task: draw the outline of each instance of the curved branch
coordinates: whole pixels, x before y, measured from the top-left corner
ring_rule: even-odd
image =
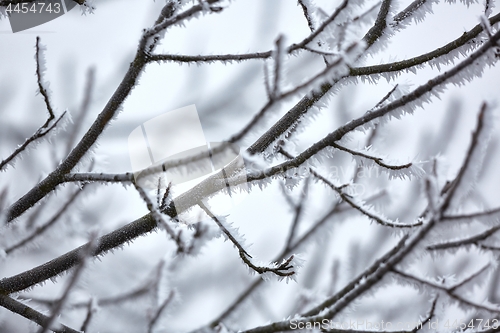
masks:
[[[379,158],[359,152],[353,150],[343,146],[333,143],[332,146],[338,149],[349,153],[353,155],[362,157],[373,161],[380,166],[389,169],[394,170],[398,170],[410,168],[413,164],[409,163],[401,165],[391,165],[384,163],[382,158]]]

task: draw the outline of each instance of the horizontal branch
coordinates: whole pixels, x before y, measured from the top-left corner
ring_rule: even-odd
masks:
[[[473,213],[458,215],[444,215],[443,217],[443,221],[446,221],[451,222],[455,220],[463,220],[461,219],[468,220],[477,218],[481,218],[495,215],[496,214],[500,213],[500,207],[495,209],[489,210],[482,212]]]
[[[73,173],[67,174],[63,176],[63,182],[123,182],[131,182],[134,180],[134,176],[132,172],[128,172],[123,174],[116,174],[94,173]]]
[[[456,285],[449,288],[434,283],[414,276],[398,270],[392,268],[392,272],[393,272],[405,278],[406,279],[414,281],[418,283],[432,288],[436,290],[445,292],[449,297],[463,304],[467,305],[476,309],[477,310],[482,310],[486,311],[490,313],[500,314],[500,308],[495,308],[488,306],[476,303],[463,298],[452,292],[456,289]],[[473,275],[474,277],[483,272],[485,268],[482,268],[478,273]],[[462,281],[458,284],[461,285]],[[470,280],[469,278],[466,280]]]
[[[255,59],[266,59],[271,57],[273,51],[269,51],[265,52],[259,52],[243,54],[236,54],[214,55],[184,55],[162,54],[158,54],[152,55],[148,57],[148,62],[169,61],[184,63],[201,63],[206,62],[208,63],[216,61],[225,62],[237,61],[241,61]]]
[[[351,155],[358,156],[368,159],[373,161],[381,167],[393,170],[398,170],[410,168],[412,165],[412,163],[409,163],[401,165],[391,165],[384,163],[382,158],[375,157],[370,155],[355,151],[346,147],[339,145],[335,143],[331,143],[333,147],[346,152],[350,153]]]
[[[482,25],[480,23],[467,32],[465,32],[458,38],[443,46],[425,54],[405,60],[385,64],[362,67],[354,67],[350,69],[350,76],[357,76],[377,74],[389,72],[396,72],[416,66],[421,65],[434,59],[445,55],[469,42],[480,34],[484,30]],[[500,22],[500,13],[490,18],[489,20],[492,25]]]
[[[477,235],[456,241],[437,244],[427,246],[427,250],[440,250],[459,247],[472,244],[477,244],[481,241],[485,240],[491,236],[499,230],[500,230],[500,226],[496,226],[489,229]]]

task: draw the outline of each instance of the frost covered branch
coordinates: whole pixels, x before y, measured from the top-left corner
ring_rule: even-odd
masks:
[[[40,183],[32,187],[8,178],[0,199],[0,220],[5,221],[4,261],[19,261],[20,273],[0,279],[0,305],[17,313],[26,312],[30,319],[48,329],[59,315],[68,316],[84,330],[94,330],[105,315],[94,316],[98,310],[107,314],[118,308],[125,322],[139,316],[141,328],[157,332],[166,321],[166,307],[176,315],[188,305],[172,306],[175,294],[201,297],[241,271],[260,274],[255,279],[235,284],[237,296],[217,294],[220,300],[211,310],[216,312],[198,332],[233,331],[268,333],[291,330],[290,323],[320,323],[350,315],[369,295],[377,296],[394,281],[406,288],[424,290],[409,314],[426,323],[447,315],[437,305],[444,307],[457,301],[463,309],[499,314],[496,281],[500,273],[494,264],[500,208],[486,210],[491,204],[490,194],[477,189],[482,176],[492,174],[490,165],[481,166],[485,155],[495,151],[495,138],[486,152],[493,125],[493,101],[482,105],[472,140],[454,181],[448,181],[443,161],[449,154],[439,140],[448,142],[452,128],[459,128],[457,112],[445,118],[438,134],[428,126],[424,144],[416,154],[424,160],[434,160],[434,165],[413,161],[402,165],[370,149],[384,144],[384,152],[401,143],[405,154],[415,154],[410,130],[403,143],[388,135],[406,128],[407,123],[394,121],[443,96],[446,85],[460,86],[477,77],[500,60],[500,14],[493,15],[493,2],[486,1],[480,8],[480,23],[453,41],[420,56],[370,66],[370,56],[378,57],[393,36],[425,18],[436,1],[416,0],[397,14],[398,2],[390,0],[355,1],[339,0],[324,10],[309,0],[299,0],[293,17],[306,33],[299,38],[275,26],[265,38],[258,38],[250,50],[266,50],[274,38],[275,49],[263,52],[231,53],[209,49],[209,55],[158,54],[159,46],[178,47],[170,44],[188,20],[223,11],[209,24],[218,24],[239,10],[225,10],[231,3],[219,0],[168,0],[152,25],[141,33],[131,64],[106,105],[100,100],[104,85],[89,70],[83,95],[71,132],[48,149],[59,165],[47,168],[39,156],[29,156],[29,164],[43,165],[31,177]],[[230,119],[228,134],[214,126],[210,133],[227,140],[211,151],[158,164],[152,153],[150,136],[142,119],[153,98],[142,95],[146,90],[170,88],[163,108],[179,97],[179,102],[199,98],[205,92],[194,90],[193,95],[171,92],[170,84],[185,81],[177,76],[163,77],[169,84],[148,81],[157,71],[144,71],[151,62],[174,62],[169,66],[183,71],[192,70],[181,63],[206,64],[240,62],[253,59],[264,65],[264,75],[249,63],[250,76],[246,71],[200,107],[203,124]],[[121,110],[130,106],[136,113],[119,125],[125,132],[139,120],[146,140],[152,165],[134,173],[121,171],[81,172],[90,157],[101,165],[100,156],[91,157]],[[85,260],[102,256],[162,227],[173,242],[148,236],[147,245],[153,254],[134,260],[128,251],[107,258],[100,268],[106,276],[127,256],[127,268],[135,272],[116,280],[118,289],[106,297],[99,295],[105,282],[77,292],[75,284]],[[70,192],[70,182],[85,188],[116,183],[131,191],[116,210],[103,195],[87,199],[76,208],[71,206],[82,191]],[[257,263],[239,231],[258,224],[260,239],[279,243],[272,263]],[[138,212],[126,199],[147,207],[149,213],[75,249],[90,224],[103,221],[103,228],[117,228],[104,213],[120,220]],[[211,162],[211,173],[191,183],[165,183],[167,169],[190,176],[202,163],[228,150],[239,157],[223,166]],[[44,78],[43,48],[37,39],[37,84],[49,116],[39,131],[47,134],[60,121],[55,112]],[[68,242],[65,248],[40,241],[40,250],[24,245],[32,243],[71,210],[83,218],[71,218],[71,232],[56,232],[50,236]],[[303,256],[307,262],[304,275],[292,288],[298,291],[283,308],[272,297],[282,292],[266,279],[295,279]],[[50,279],[54,281],[73,268],[76,273],[68,276],[69,284],[61,289],[61,299],[42,294],[32,297],[30,289]],[[219,242],[203,245],[221,235],[232,243],[243,262],[234,270],[230,261],[214,260]],[[459,283],[440,283],[443,271],[433,250],[448,249],[445,255],[453,257],[446,269],[467,271]],[[235,227],[221,214],[216,216],[207,203],[226,206],[225,199],[236,205],[240,199],[248,200],[229,214],[239,222]],[[25,290],[21,298],[51,309],[50,319],[23,306],[8,295]],[[491,285],[483,302],[473,302],[466,298],[484,275]],[[266,214],[269,222],[244,226],[247,207],[257,214],[268,208],[274,215]],[[421,85],[410,92],[402,82],[389,82],[410,71],[418,74]],[[105,105],[80,141],[75,140],[94,104]],[[136,279],[138,274],[145,275],[160,257],[161,263],[146,283],[119,283],[121,278]],[[350,89],[356,83],[369,90],[368,83],[377,83],[384,77],[390,84],[356,96]],[[400,313],[368,304],[369,315],[396,317]],[[389,177],[364,178],[364,170],[384,171]],[[471,268],[477,256],[491,263],[481,269]],[[197,89],[204,82],[193,74],[187,86]],[[471,228],[459,240],[454,226],[461,228],[469,222]],[[417,270],[437,275],[423,279],[406,273]],[[60,256],[36,267],[30,255],[37,255],[42,262],[55,256]],[[257,302],[257,306],[240,315],[243,303]],[[380,56],[398,60],[399,54],[392,49]],[[238,68],[234,66],[216,72],[217,79]],[[359,110],[358,101],[371,101],[368,108]],[[175,33],[162,44],[162,39],[171,29]],[[254,85],[263,75],[265,87]],[[283,205],[280,186],[290,207]],[[357,196],[356,186],[363,187],[362,198]],[[400,333],[418,332],[418,325]],[[484,232],[476,228],[476,222],[486,225]],[[339,244],[352,243],[346,253]],[[265,11],[276,6],[263,1]],[[246,320],[237,328],[234,318]],[[387,155],[402,160],[392,150]],[[90,282],[100,277],[89,273]],[[4,202],[14,203],[4,211]],[[435,72],[419,71],[427,66]],[[283,36],[293,40],[285,45]],[[3,274],[13,274],[9,266]],[[13,158],[27,148],[29,141]],[[420,129],[421,117],[414,125]],[[272,125],[274,116],[282,117]],[[232,24],[235,30],[244,24]],[[365,193],[377,193],[366,199]],[[467,252],[460,258],[455,252]],[[229,199],[222,191],[229,189]]]
[[[360,285],[360,282],[364,280],[376,272],[381,266],[386,264],[388,260],[398,253],[403,247],[409,235],[405,235],[398,243],[396,246],[395,246],[383,256],[377,260],[369,267],[355,278],[337,293],[320,304],[302,314],[302,317],[308,317],[316,315],[320,313],[325,309],[329,308],[334,305],[344,297],[354,290],[358,286]]]
[[[450,62],[455,56],[451,51],[459,51],[461,47],[465,47],[472,48],[480,44],[480,41],[476,42],[473,40],[484,30],[482,25],[478,23],[475,27],[468,31],[463,33],[461,36],[445,45],[425,54],[404,60],[385,64],[362,67],[354,67],[350,69],[350,76],[358,76],[397,72],[402,70],[406,70],[431,62],[431,66],[433,65],[432,61],[434,61],[439,70],[439,64],[445,64]],[[491,25],[500,22],[500,13],[488,19]],[[464,53],[467,51],[465,50],[459,53]],[[452,57],[443,58],[448,55]],[[415,69],[411,71],[415,73]]]
[[[158,308],[152,317],[149,323],[148,324],[148,333],[152,333],[155,325],[163,312],[171,302],[173,299],[175,294],[172,290],[168,296]]]
[[[487,239],[494,234],[499,230],[500,230],[500,226],[495,226],[477,235],[459,240],[450,242],[436,244],[428,246],[427,247],[428,250],[440,250],[461,247],[473,244],[479,246],[481,246],[480,242]]]
[[[259,274],[272,273],[280,277],[289,277],[295,274],[296,272],[292,270],[294,267],[292,263],[294,256],[293,254],[288,258],[283,260],[280,264],[275,263],[275,267],[270,267],[260,266],[253,264],[251,260],[252,256],[244,249],[242,245],[223,224],[220,219],[215,216],[204,203],[200,201],[198,204],[203,210],[218,226],[226,236],[233,244],[238,250],[240,257],[245,264],[251,269]]]
[[[314,236],[318,234],[318,230],[322,227],[337,213],[341,212],[340,205],[335,203],[333,207],[306,232],[298,239],[292,243],[293,244],[276,256],[274,261],[277,261],[284,257],[289,255],[311,240]],[[211,322],[208,326],[212,328],[216,327],[241,305],[265,280],[259,278],[249,285],[240,295],[237,299],[228,306],[224,312]]]
[[[431,220],[425,224],[415,233],[410,237],[404,236],[393,249],[395,252],[385,263],[385,265],[378,266],[375,271],[364,279],[362,283],[358,283],[355,287],[350,290],[339,300],[333,305],[316,315],[306,317],[302,317],[295,322],[300,323],[308,323],[321,322],[332,318],[356,299],[366,292],[381,280],[387,273],[391,271],[391,268],[403,260],[435,225],[435,220]],[[284,320],[286,321],[276,322],[269,325],[260,326],[243,332],[247,333],[267,333],[288,330],[291,324],[291,320]]]
[[[489,306],[477,303],[466,299],[461,296],[454,293],[454,290],[458,288],[465,283],[469,282],[472,278],[477,276],[485,271],[487,267],[484,267],[478,271],[470,277],[454,285],[447,287],[419,278],[396,269],[392,269],[392,272],[403,277],[404,278],[415,282],[424,286],[429,287],[435,290],[444,292],[448,296],[458,302],[478,310],[482,310],[486,311],[490,313],[500,314],[500,307],[495,307]]]
[[[56,118],[49,97],[49,92],[47,86],[43,79],[43,74],[45,70],[45,54],[44,56],[45,47],[40,44],[40,38],[37,36],[36,45],[36,52],[35,56],[36,62],[36,71],[38,90],[42,96],[48,112],[48,117],[44,124],[30,137],[26,139],[24,143],[17,148],[12,154],[0,162],[0,171],[11,162],[33,142],[39,140],[45,136],[56,127],[66,114],[66,111]]]
[[[488,219],[493,218],[494,220],[496,216],[500,211],[500,207],[495,209],[489,210],[482,212],[471,213],[467,214],[455,215],[444,215],[443,217],[443,221],[447,221],[452,222],[459,220],[467,220],[465,221],[476,219]]]
[[[149,56],[148,61],[151,62],[170,61],[182,63],[201,63],[205,62],[209,63],[217,61],[222,62],[242,61],[246,60],[257,59],[266,59],[271,57],[272,51],[265,52],[259,52],[243,54],[236,54],[214,55],[185,55],[163,54],[157,54]]]
[[[387,169],[396,170],[407,169],[411,167],[413,163],[409,163],[401,165],[391,165],[384,163],[382,158],[375,157],[370,155],[359,152],[353,150],[335,143],[332,144],[333,147],[346,152],[350,153],[351,155],[358,156],[362,157],[366,159],[371,160],[380,166]]]
[[[378,216],[367,209],[367,207],[362,207],[362,202],[356,203],[354,199],[349,195],[345,193],[341,187],[336,186],[329,181],[318,173],[315,170],[311,169],[311,173],[317,178],[323,182],[335,191],[341,197],[343,201],[347,202],[351,207],[358,211],[372,220],[383,226],[395,228],[411,228],[416,227],[422,225],[421,221],[410,224],[406,224],[397,222],[393,222],[384,217]]]
[[[43,314],[24,304],[8,296],[9,295],[0,294],[0,306],[1,306],[28,319],[29,320],[41,326],[44,325],[49,318]],[[56,328],[52,328],[51,330],[56,333],[80,333],[80,332],[65,325],[58,323]]]
[[[1,0],[0,3],[0,7],[6,7],[11,4],[12,5],[26,3],[32,3],[37,1],[39,0]],[[71,0],[80,5],[82,5],[85,3],[85,0]]]
[[[145,203],[151,215],[155,221],[157,226],[163,227],[172,240],[174,240],[177,245],[177,249],[178,253],[182,253],[186,251],[186,246],[181,238],[180,231],[177,234],[167,221],[166,222],[163,218],[159,207],[155,207],[153,203],[148,196],[148,195],[143,188],[139,186],[136,182],[132,182],[137,191]]]
[[[315,29],[314,29],[310,35],[299,43],[293,45],[289,48],[290,52],[292,50],[296,50],[305,47],[324,31],[328,25],[332,23],[338,16],[347,6],[349,0],[343,0],[341,3],[329,17],[320,25]]]
[[[92,173],[91,173],[71,173],[64,175],[63,182],[111,182],[109,183],[116,182],[121,182],[125,183],[132,182],[135,176],[131,173],[117,174]]]

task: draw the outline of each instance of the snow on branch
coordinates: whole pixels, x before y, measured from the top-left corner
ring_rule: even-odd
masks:
[[[310,43],[318,36],[323,32],[328,25],[332,23],[347,6],[348,4],[348,0],[343,0],[342,2],[329,17],[310,34],[310,35],[300,42],[296,44],[293,44],[289,49],[289,51],[296,50],[302,48],[306,46]]]
[[[230,63],[234,61],[242,61],[256,59],[266,59],[271,57],[273,51],[269,51],[265,52],[259,52],[243,54],[232,54],[210,55],[186,55],[164,54],[155,54],[148,57],[148,62],[158,62],[169,61],[181,63],[211,63],[215,62]]]
[[[432,96],[439,97],[444,90],[446,84],[462,85],[466,81],[470,81],[474,78],[481,75],[485,66],[491,66],[498,60],[495,54],[495,50],[497,42],[500,38],[500,30],[491,39],[486,42],[477,50],[466,59],[448,71],[428,81],[411,92],[373,112],[368,112],[362,117],[351,121],[341,128],[344,133],[339,133],[336,131],[330,134],[333,137],[339,135],[343,136],[346,133],[357,128],[367,129],[381,122],[386,123],[392,116],[397,118],[405,114],[412,114],[417,107],[422,107],[424,103],[430,103]]]
[[[480,35],[484,30],[483,25],[479,24],[470,30],[462,34],[461,36],[445,45],[425,54],[404,60],[385,64],[362,67],[355,67],[350,69],[350,76],[361,76],[362,80],[376,81],[377,78],[382,75],[388,80],[392,79],[400,75],[400,71],[404,70],[416,73],[416,69],[422,67],[427,63],[440,69],[440,65],[454,64],[455,60],[466,55],[479,46],[484,43],[484,39]],[[500,13],[489,19],[490,26],[500,22]]]
[[[29,192],[13,204],[7,211],[7,222],[10,222],[22,214],[40,200],[55,189],[61,182],[63,177],[72,170],[91,149],[112,120],[117,116],[125,100],[136,85],[143,70],[147,63],[148,46],[156,45],[153,37],[168,27],[174,24],[180,23],[199,14],[204,8],[200,5],[195,5],[189,9],[170,18],[164,18],[165,13],[163,11],[159,16],[158,20],[163,22],[153,26],[153,28],[145,30],[140,40],[134,59],[120,84],[110,99],[84,136],[62,163],[58,167],[36,186],[32,188]],[[207,0],[207,4],[214,4],[219,0]]]
[[[387,26],[387,20],[392,1],[393,0],[383,0],[376,20],[374,25],[366,34],[363,39],[367,44],[368,48],[372,46],[375,42],[379,40]]]
[[[399,178],[403,179],[406,177],[412,178],[410,177],[413,176],[417,178],[421,178],[424,174],[424,170],[418,166],[411,162],[406,164],[400,165],[394,165],[388,164],[384,162],[384,158],[372,156],[366,153],[372,151],[369,146],[362,151],[355,151],[346,147],[340,145],[336,143],[332,143],[332,146],[337,149],[344,151],[352,155],[358,165],[362,165],[366,167],[373,167],[375,164],[383,168],[381,169],[388,173],[390,179],[395,178]]]
[[[43,96],[44,100],[49,116],[45,125],[46,127],[55,117],[54,112],[49,97],[50,91],[48,87],[48,83],[44,81],[43,76],[46,71],[46,62],[45,55],[46,47],[40,43],[40,37],[36,37],[36,52],[35,56],[37,68],[36,66],[36,72],[38,88],[38,92]]]
[[[42,329],[38,332],[45,333],[49,330],[53,330],[53,325],[55,322],[67,300],[71,291],[75,288],[76,284],[80,278],[87,263],[89,257],[91,257],[97,246],[97,237],[96,233],[92,233],[91,238],[84,251],[81,252],[80,262],[76,267],[64,290],[62,295],[53,306],[51,310],[51,314],[49,318],[42,324]]]
[[[200,201],[198,204],[205,212],[215,222],[225,235],[233,244],[238,250],[240,258],[250,269],[258,273],[264,278],[269,278],[270,276],[266,273],[271,273],[279,277],[279,279],[285,278],[290,279],[294,279],[294,276],[297,272],[292,269],[297,268],[297,265],[301,263],[292,254],[288,259],[283,259],[281,263],[274,263],[273,267],[260,266],[253,264],[251,260],[252,256],[244,249],[243,245],[244,241],[234,228],[230,231],[228,226],[221,217],[215,216],[206,205],[207,204]]]
[[[311,32],[314,32],[316,24],[315,25],[314,19],[311,14],[312,9],[311,11],[312,4],[307,0],[298,0],[298,3],[301,7],[303,11],[304,17],[305,17]]]

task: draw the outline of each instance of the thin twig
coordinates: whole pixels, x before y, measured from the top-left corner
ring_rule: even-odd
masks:
[[[459,302],[474,308],[478,310],[483,310],[492,313],[500,314],[500,308],[494,308],[489,306],[478,304],[472,301],[470,301],[452,292],[456,288],[454,287],[447,288],[435,283],[419,278],[396,269],[392,269],[393,272],[409,280],[411,280],[423,285],[433,288],[433,289],[445,292],[449,297]],[[483,267],[479,273],[485,269]],[[475,273],[474,276],[478,276]]]
[[[495,226],[477,235],[473,236],[463,239],[455,241],[443,243],[436,244],[427,246],[427,250],[440,250],[461,247],[467,245],[474,244],[479,246],[479,243],[484,240],[491,236],[499,230],[500,230],[500,226]]]
[[[87,308],[87,314],[84,320],[80,329],[82,332],[86,332],[89,326],[95,312],[97,311],[96,306],[96,302],[94,298],[92,298],[88,301]]]
[[[48,89],[45,86],[42,69],[42,63],[44,63],[44,52],[45,48],[40,44],[40,38],[37,36],[36,43],[36,52],[35,56],[36,62],[36,71],[38,90],[42,96],[48,113],[48,117],[45,122],[41,127],[9,156],[0,162],[0,170],[1,170],[18,155],[24,151],[31,143],[43,137],[56,127],[62,118],[67,114],[65,110],[56,120],[53,108],[50,101]]]
[[[500,207],[498,208],[497,208],[481,212],[457,215],[444,215],[443,217],[443,221],[453,222],[457,220],[470,220],[494,215],[500,213]]]
[[[257,266],[252,263],[250,259],[252,256],[248,254],[248,253],[225,226],[221,222],[209,209],[203,202],[199,202],[198,204],[205,212],[218,226],[238,250],[240,257],[245,264],[250,268],[256,272],[260,274],[270,272],[275,274],[281,277],[291,276],[296,273],[292,270],[294,266],[290,265],[294,257],[292,254],[288,259],[281,261],[283,262],[275,267],[271,267]]]
[[[163,218],[160,211],[154,206],[152,202],[143,188],[139,186],[136,182],[132,182],[137,191],[145,203],[152,216],[155,220],[158,226],[162,226],[165,230],[172,240],[174,240],[177,245],[177,250],[179,254],[185,252],[185,245],[182,241],[180,237],[180,232],[176,233],[172,228]]]
[[[373,161],[380,166],[387,169],[394,170],[398,170],[410,168],[413,164],[409,163],[401,165],[391,165],[384,163],[382,158],[375,157],[370,155],[355,151],[346,147],[340,145],[336,143],[332,143],[331,147],[332,146],[340,150],[347,152],[352,155],[357,156],[359,156]]]
[[[338,16],[347,6],[348,4],[348,0],[343,0],[341,4],[337,7],[330,17],[327,19],[320,25],[306,38],[302,41],[289,47],[289,52],[295,50],[300,49],[305,46],[306,46],[324,31],[328,25],[332,23]]]
[[[300,315],[303,317],[308,317],[316,315],[323,311],[325,309],[330,307],[336,303],[355,288],[360,282],[370,276],[374,273],[391,258],[402,249],[409,235],[405,235],[393,248],[377,260],[349,283],[341,290],[331,297],[327,299],[320,304],[309,310]]]

